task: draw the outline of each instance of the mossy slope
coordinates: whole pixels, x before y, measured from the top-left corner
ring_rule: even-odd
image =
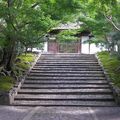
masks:
[[[111,79],[116,86],[120,87],[120,60],[115,56],[109,56],[111,55],[107,52],[100,52],[99,54],[98,52],[98,57],[99,57],[104,67],[108,73]]]

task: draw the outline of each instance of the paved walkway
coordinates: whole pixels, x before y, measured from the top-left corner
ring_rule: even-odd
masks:
[[[0,120],[120,120],[120,107],[76,107],[78,108],[74,107],[22,107],[4,106],[0,106]]]

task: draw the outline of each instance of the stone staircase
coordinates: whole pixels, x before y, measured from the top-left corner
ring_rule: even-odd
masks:
[[[117,106],[113,97],[113,95],[112,91],[98,62],[95,56],[96,55],[78,54],[42,54],[40,58],[38,60],[35,65],[27,76],[24,82],[24,83],[16,96],[15,96],[13,105],[38,106],[90,106]]]

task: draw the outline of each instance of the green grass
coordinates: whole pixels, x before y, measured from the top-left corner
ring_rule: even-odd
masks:
[[[3,76],[1,77],[0,78],[0,91],[9,91],[12,87],[14,85],[15,81],[12,77],[8,76]]]
[[[120,61],[116,56],[110,56],[110,54],[109,53],[104,51],[105,52],[102,52],[98,53],[98,57],[99,57],[104,67],[108,73],[112,81],[116,86],[120,87],[120,69],[118,71],[118,68],[120,68]]]
[[[21,59],[19,60],[21,61],[16,63],[16,67],[14,69],[13,67],[14,74],[15,72],[16,76],[18,76],[22,74],[23,76],[23,73],[31,67],[31,64],[30,63],[34,61],[36,57],[35,54],[29,53],[30,54],[25,54],[27,55],[23,54],[17,57],[17,58]],[[9,91],[11,89],[15,82],[14,78],[9,76],[0,76],[0,91]]]

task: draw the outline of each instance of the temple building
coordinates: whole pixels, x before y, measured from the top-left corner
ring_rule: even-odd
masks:
[[[92,36],[90,31],[89,30],[85,30],[81,32],[79,32],[73,36],[77,37],[77,40],[76,41],[66,42],[62,42],[62,43],[57,41],[56,36],[59,33],[64,30],[73,29],[79,29],[80,27],[80,25],[72,24],[74,25],[63,25],[62,27],[58,27],[51,30],[47,35],[47,42],[45,44],[46,48],[46,52],[51,53],[83,53],[84,43],[85,41],[90,39]],[[89,46],[90,48],[89,44],[87,44],[87,48],[84,49],[88,49],[89,52]]]

